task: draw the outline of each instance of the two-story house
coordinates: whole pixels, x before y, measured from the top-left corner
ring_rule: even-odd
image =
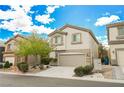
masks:
[[[115,23],[107,25],[108,39],[108,44],[110,45],[110,49],[111,61],[112,66],[113,65],[117,65],[124,66],[124,22],[117,22],[119,23]]]
[[[13,63],[14,66],[17,62],[25,62],[25,57],[18,56],[15,54],[15,50],[17,47],[18,42],[17,44],[17,42],[22,39],[27,39],[27,38],[20,35],[18,35],[14,36],[13,38],[11,38],[6,42],[5,43],[5,50],[3,54],[3,60],[6,61],[10,61],[8,62]],[[27,60],[29,64],[31,64],[36,61],[35,60],[34,56],[30,55],[31,56],[28,56]],[[40,60],[37,61],[40,62]]]
[[[63,66],[76,66],[92,64],[93,60],[93,58],[97,58],[98,56],[98,49],[99,43],[95,37],[91,30],[84,28],[71,25],[67,24],[60,28],[49,34],[49,41],[51,46],[53,46],[54,50],[51,54],[51,56],[56,57],[58,59],[58,63],[56,64]]]

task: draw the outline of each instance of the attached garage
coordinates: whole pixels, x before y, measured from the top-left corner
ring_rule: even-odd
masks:
[[[5,57],[5,61],[9,61],[9,62],[14,64],[15,60],[15,57]]]
[[[62,53],[64,54],[59,54],[59,65],[62,66],[71,66],[75,67],[83,65],[85,65],[85,61],[86,63],[85,59],[85,55],[81,53]]]
[[[117,59],[118,65],[123,66],[124,66],[124,50],[117,50]]]

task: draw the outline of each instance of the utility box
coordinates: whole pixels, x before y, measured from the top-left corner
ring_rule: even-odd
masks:
[[[101,71],[102,69],[101,59],[96,58],[93,60],[94,66],[94,70],[97,71]]]

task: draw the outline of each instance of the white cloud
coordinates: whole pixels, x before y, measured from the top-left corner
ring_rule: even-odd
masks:
[[[108,40],[106,35],[104,36],[96,36],[96,37],[101,44],[105,46],[109,45],[108,44]]]
[[[0,42],[2,45],[2,42],[5,42],[10,39],[9,37],[7,38],[2,39],[4,38],[0,38]]]
[[[50,27],[46,27],[42,25],[40,26],[33,26],[31,27],[31,31],[35,31],[40,34],[43,33],[49,34],[50,33],[54,31],[56,29],[51,29]]]
[[[98,18],[96,24],[95,22],[95,26],[102,26],[108,24],[112,22],[115,22],[120,20],[119,16],[115,15],[112,15],[108,17],[104,17]]]
[[[36,16],[36,18],[35,19],[40,22],[44,24],[48,24],[54,21],[55,21],[55,19],[50,17],[50,16],[56,9],[60,7],[61,6],[48,6],[45,12],[47,13],[43,15],[40,15]]]
[[[48,6],[47,9],[47,13],[50,14],[54,12],[56,8],[59,8],[61,6]]]
[[[35,17],[37,18],[34,18],[44,24],[49,24],[49,23],[54,21],[55,19],[54,18],[50,18],[50,15],[49,14],[43,15],[39,16],[41,15]]]
[[[6,20],[1,22],[3,23],[1,25],[0,23],[0,28],[6,29],[10,30],[14,32],[14,36],[15,35],[21,32],[30,32],[34,29],[35,29],[39,30],[36,32],[41,33],[49,33],[53,31],[54,30],[56,29],[52,29],[49,27],[45,27],[44,25],[38,26],[33,25],[32,18],[26,14],[29,12],[31,11],[29,11],[31,6],[21,6],[23,7],[17,6],[11,6],[12,8],[12,10],[6,11],[1,11],[0,9],[0,17],[1,19],[5,19]],[[50,14],[46,15],[47,14],[40,16],[40,18],[38,17],[41,22],[45,24],[49,23],[54,21],[54,18],[50,18]],[[9,21],[6,21],[8,19],[12,19],[12,20],[8,22]],[[13,10],[15,11],[12,11]]]
[[[10,11],[3,11],[3,17],[0,18],[3,19],[3,18],[6,19],[13,19],[9,22],[7,21],[1,22],[4,24],[0,24],[0,28],[12,30],[10,31],[17,31],[22,30],[27,31],[27,29],[24,29],[28,26],[29,27],[33,24],[31,20],[31,17],[27,16],[27,15],[23,9],[18,6],[13,6],[11,7],[15,10],[14,11],[8,10]]]

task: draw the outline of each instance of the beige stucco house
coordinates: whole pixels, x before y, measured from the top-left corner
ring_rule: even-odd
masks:
[[[24,39],[28,39],[27,38],[20,35],[18,35],[14,36],[13,38],[11,38],[6,42],[5,43],[5,50],[3,54],[3,60],[6,61],[10,61],[8,62],[13,63],[14,66],[17,62],[25,62],[25,57],[21,57],[16,55],[15,52],[16,47],[17,49],[18,40]],[[29,64],[31,64],[36,61],[35,60],[34,56],[30,55],[31,56],[28,56],[27,60]],[[40,62],[40,60],[37,61]]]
[[[60,28],[49,34],[49,41],[51,46],[53,46],[54,50],[54,51],[50,53],[51,58],[52,57],[56,57],[58,59],[58,63],[56,64],[63,66],[76,66],[92,64],[93,60],[93,58],[97,58],[98,56],[98,49],[99,43],[95,37],[91,30],[84,28],[71,25],[67,24]]]
[[[116,23],[107,25],[108,38],[108,42],[110,46],[110,50],[111,60],[111,64],[114,65],[119,65],[124,66],[124,22],[120,22]]]

